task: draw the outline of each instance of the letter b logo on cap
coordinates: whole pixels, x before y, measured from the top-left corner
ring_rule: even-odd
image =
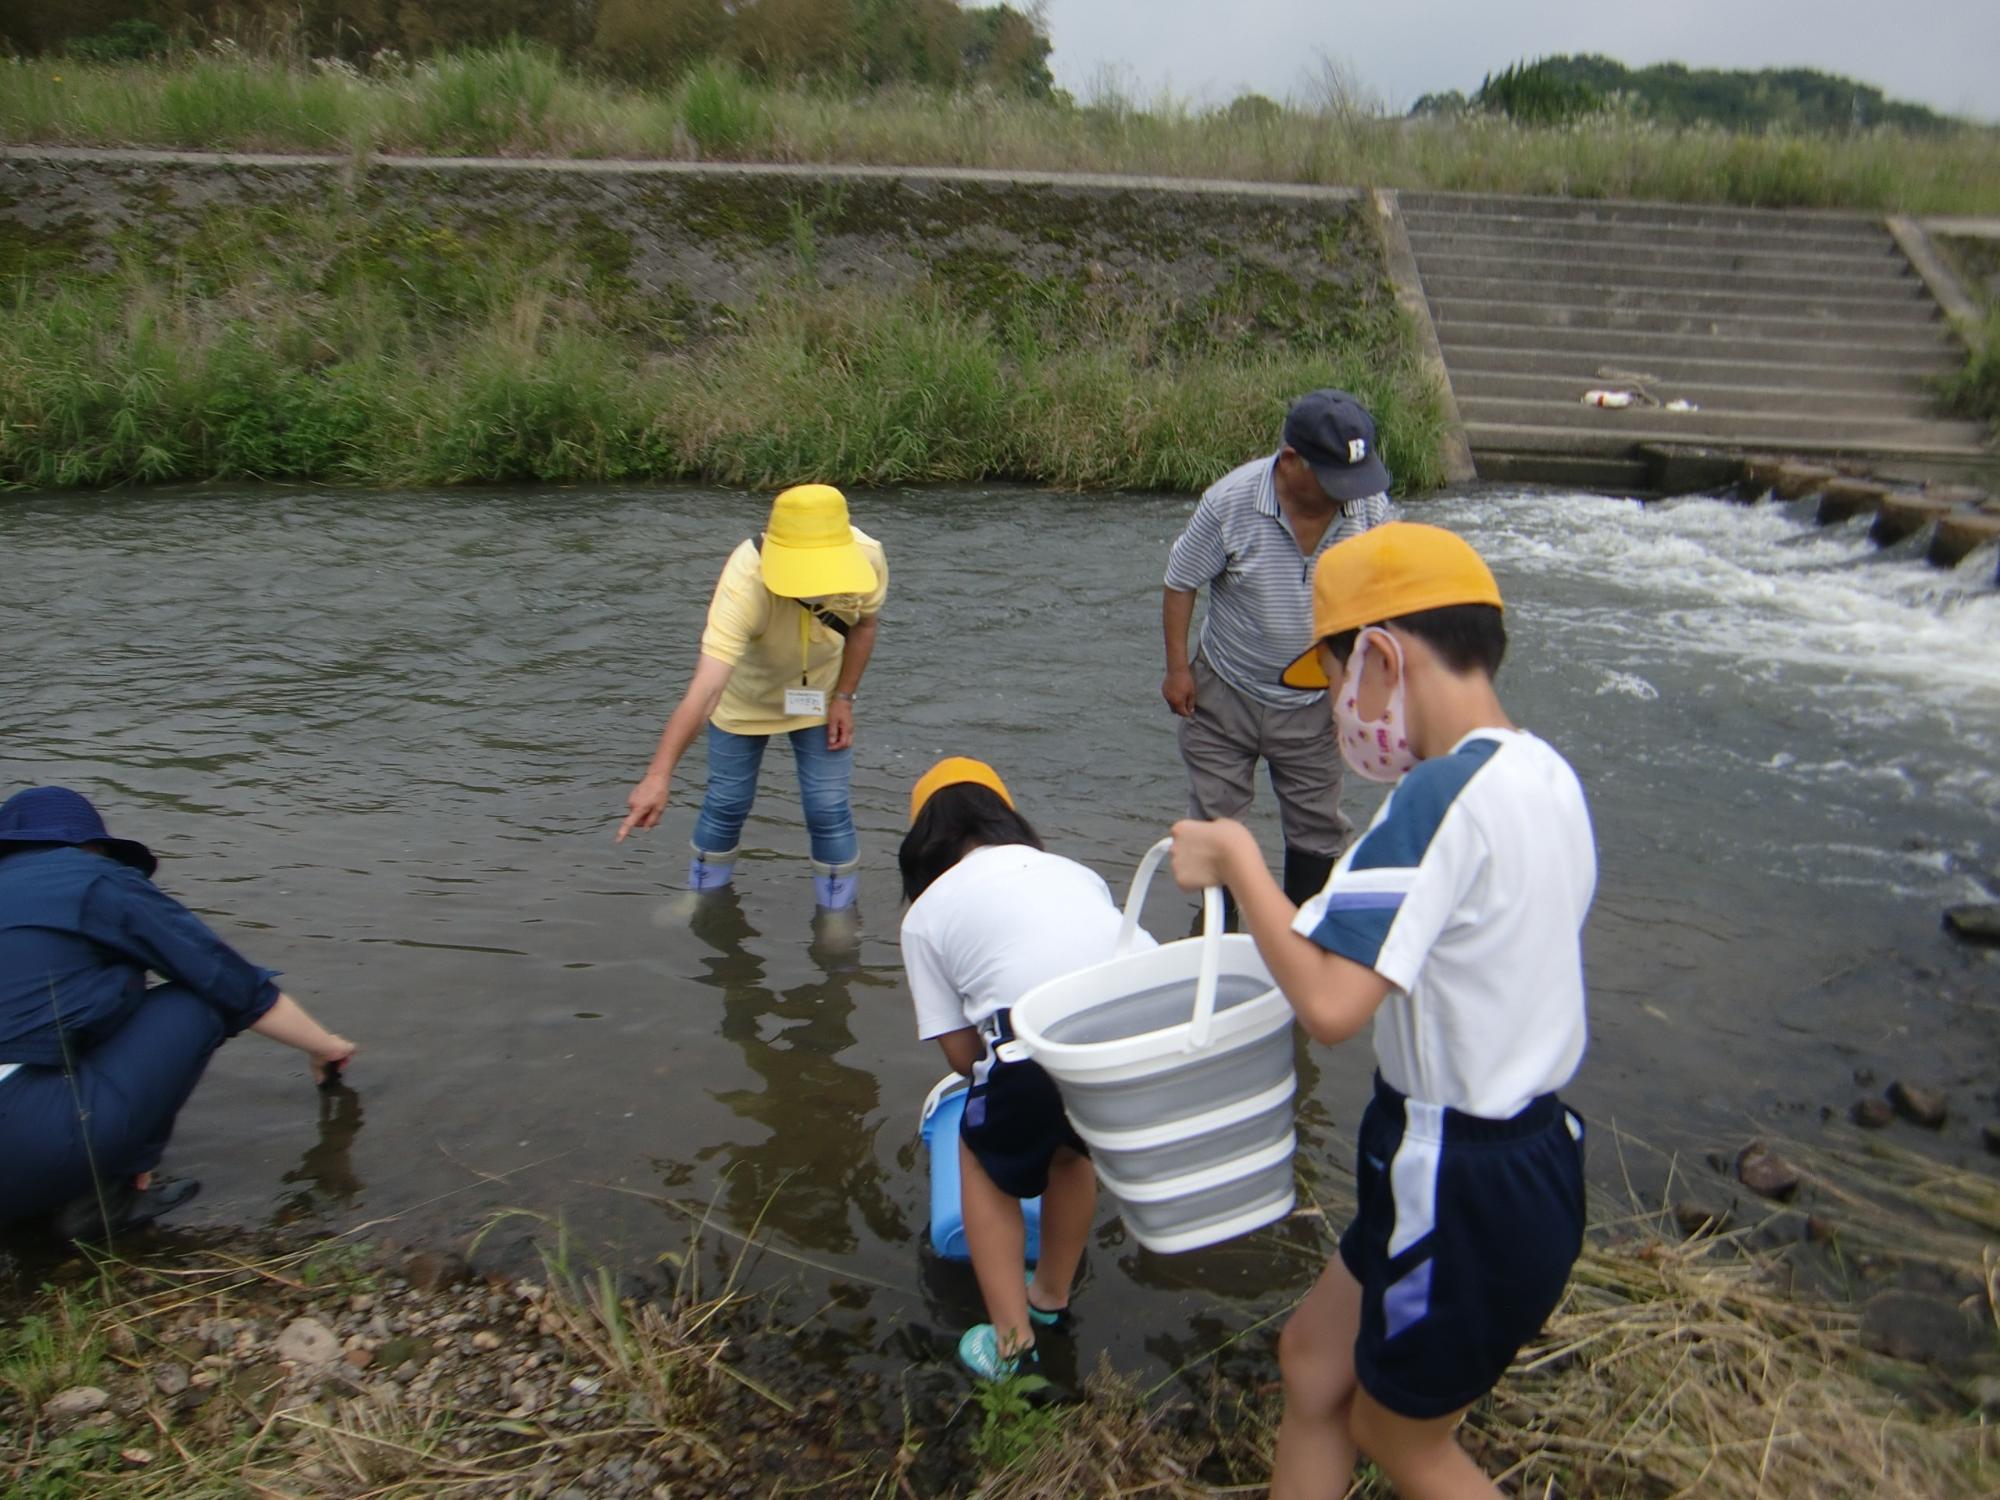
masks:
[[[1365,438],[1353,438],[1348,441],[1348,460],[1350,464],[1363,462],[1367,455],[1367,442]]]

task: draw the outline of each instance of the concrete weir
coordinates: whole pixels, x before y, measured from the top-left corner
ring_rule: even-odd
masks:
[[[2000,458],[1981,424],[1947,419],[1938,409],[1929,382],[1963,362],[1968,305],[1918,223],[1855,214],[1407,191],[1381,195],[1380,211],[1400,222],[1420,284],[1415,302],[1428,312],[1473,463],[1482,478],[1566,483],[1640,494],[1710,488],[1734,477],[1749,454],[1791,455],[1907,481],[1986,480],[2000,471]],[[1585,402],[1591,390],[1631,392],[1632,403],[1618,410]]]
[[[1821,465],[1773,457],[1753,457],[1743,461],[1738,493],[1751,501],[1766,498],[1810,502],[1814,520],[1823,525],[1842,523],[1864,516],[1872,517],[1870,533],[1879,544],[1892,545],[1922,535],[1925,557],[1936,565],[1954,568],[1979,549],[2000,544],[2000,498],[1977,488],[1947,484],[1918,489],[1873,478],[1847,474]]]

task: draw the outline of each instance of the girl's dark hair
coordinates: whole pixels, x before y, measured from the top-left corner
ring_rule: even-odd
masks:
[[[1486,604],[1463,604],[1416,612],[1387,621],[1428,643],[1451,672],[1462,675],[1478,668],[1490,679],[1497,674],[1505,653],[1507,641],[1501,610]],[[1329,638],[1328,645],[1337,659],[1344,663],[1352,653],[1360,631],[1352,629]]]
[[[906,902],[913,901],[975,846],[1023,844],[1039,850],[1045,846],[1031,825],[992,789],[975,783],[957,783],[940,789],[927,800],[897,851]]]

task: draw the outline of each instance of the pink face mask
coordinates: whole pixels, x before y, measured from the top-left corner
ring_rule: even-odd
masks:
[[[1399,642],[1385,630],[1367,629],[1358,636],[1346,672],[1333,700],[1333,713],[1340,750],[1346,765],[1356,774],[1373,782],[1396,783],[1418,763],[1419,758],[1410,746],[1405,707],[1405,663]],[[1397,667],[1397,679],[1381,720],[1365,721],[1359,715],[1358,700],[1369,640],[1373,639]]]

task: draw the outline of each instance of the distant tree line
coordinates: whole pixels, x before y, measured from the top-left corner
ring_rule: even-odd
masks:
[[[224,38],[253,49],[362,60],[390,51],[409,57],[519,38],[633,78],[668,78],[705,59],[730,59],[754,76],[775,81],[820,80],[878,85],[906,82],[948,88],[979,84],[1041,98],[1053,93],[1048,37],[1035,5],[962,6],[954,0],[232,0],[6,0],[0,7],[0,47],[31,53],[62,52],[106,61],[162,54],[177,42],[201,45]]]
[[[1456,91],[1424,95],[1411,111],[1419,115],[1477,112],[1499,113],[1526,123],[1560,123],[1612,107],[1671,125],[1707,124],[1750,133],[1782,128],[1807,134],[1889,126],[1920,133],[1943,133],[1962,123],[1920,105],[1888,99],[1879,89],[1852,79],[1804,68],[1747,70],[1692,69],[1674,62],[1635,69],[1600,55],[1558,56],[1518,64],[1488,76],[1469,99]]]

